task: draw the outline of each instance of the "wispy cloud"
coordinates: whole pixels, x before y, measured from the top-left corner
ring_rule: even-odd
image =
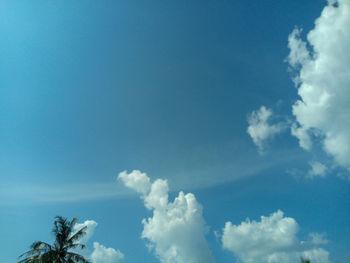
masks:
[[[200,167],[181,172],[168,171],[164,177],[172,182],[172,191],[199,189],[238,180],[245,177],[256,175],[263,171],[272,167],[279,166],[300,161],[303,157],[300,153],[291,151],[278,152],[278,151],[272,153],[267,157],[257,158],[253,147],[243,152],[240,150],[233,153],[232,162],[226,163],[219,162],[214,164],[205,164]],[[114,199],[129,195],[135,195],[135,192],[115,183],[115,179],[107,182],[56,183],[46,184],[30,182],[13,183],[4,181],[0,187],[0,205],[13,204],[40,203],[75,202],[82,202],[92,200]],[[237,147],[239,150],[241,146]]]
[[[0,204],[12,204],[35,203],[65,202],[73,202],[93,200],[97,200],[115,198],[131,194],[131,192],[118,185],[113,181],[106,183],[93,183],[95,182],[87,183],[61,184],[52,184],[48,185],[40,184],[29,184],[25,185],[19,184],[5,184],[0,187]]]
[[[309,163],[310,167],[310,169],[307,176],[308,178],[321,177],[325,177],[328,169],[325,165],[319,162],[315,161]]]

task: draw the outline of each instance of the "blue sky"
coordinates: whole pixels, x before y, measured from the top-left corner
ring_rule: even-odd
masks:
[[[34,240],[52,241],[50,233],[54,216],[79,217],[81,223],[94,220],[86,254],[94,263],[105,262],[252,262],[296,262],[300,255],[310,257],[313,262],[348,262],[350,238],[350,146],[349,97],[350,73],[350,42],[349,1],[248,1],[7,1],[0,2],[0,180],[1,262],[15,262]],[[169,193],[169,203],[155,204],[147,200],[164,198]],[[170,223],[177,217],[185,222],[171,230]],[[124,257],[114,254],[108,258],[106,247],[119,251]],[[203,260],[198,252],[206,250],[209,256]],[[143,223],[142,218],[153,218],[154,222]],[[172,217],[172,208],[182,211]],[[101,257],[90,256],[99,249]],[[245,242],[259,248],[244,246]],[[191,203],[196,211],[188,210]],[[248,234],[240,237],[239,230]],[[204,247],[191,247],[198,243]]]

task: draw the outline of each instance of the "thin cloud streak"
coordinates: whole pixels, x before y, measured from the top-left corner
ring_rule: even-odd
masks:
[[[0,205],[10,205],[30,203],[45,203],[68,202],[77,202],[93,200],[111,199],[129,195],[131,191],[129,191],[113,182],[107,183],[87,183],[63,185],[32,185],[34,184],[26,185],[5,185],[0,188]]]
[[[201,189],[235,181],[248,177],[257,175],[264,171],[274,167],[293,165],[299,160],[303,161],[303,153],[293,151],[272,153],[263,158],[248,150],[240,155],[237,155],[236,160],[228,165],[219,163],[196,169],[188,170],[183,173],[175,173],[169,170],[164,179],[168,179],[174,187],[171,192],[176,192],[180,190],[191,191],[189,190]],[[10,183],[4,183],[0,188],[0,205],[17,205],[26,204],[49,203],[81,202],[95,200],[107,200],[120,198],[128,196],[136,195],[135,192],[119,185],[114,181],[99,183],[95,182],[66,184],[46,184],[24,183],[20,184]]]

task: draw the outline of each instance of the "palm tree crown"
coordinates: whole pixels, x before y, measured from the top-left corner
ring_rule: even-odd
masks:
[[[55,236],[55,241],[53,245],[40,241],[36,241],[30,246],[30,250],[21,255],[19,258],[23,258],[17,263],[75,263],[79,262],[84,263],[89,263],[89,261],[79,254],[70,251],[70,250],[79,248],[84,249],[86,245],[78,243],[79,239],[86,234],[86,226],[82,228],[77,231],[74,231],[74,227],[78,220],[78,218],[74,218],[74,219],[70,221],[65,218],[60,216],[56,216],[55,219],[54,226],[52,231]]]

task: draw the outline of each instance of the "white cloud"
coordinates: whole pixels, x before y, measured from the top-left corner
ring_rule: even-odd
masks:
[[[311,169],[308,172],[307,178],[312,178],[317,176],[321,177],[325,177],[326,176],[327,168],[326,166],[319,162],[314,161],[316,162],[310,162]]]
[[[311,243],[315,245],[320,245],[329,243],[328,242],[328,240],[324,239],[324,234],[316,233],[310,233],[309,236],[311,239]]]
[[[98,224],[96,221],[92,220],[86,220],[85,222],[81,223],[77,223],[75,224],[73,229],[75,232],[79,230],[84,227],[88,227],[86,229],[86,235],[85,235],[78,241],[84,244],[88,242],[88,241],[92,236],[94,232],[94,231]]]
[[[297,236],[299,229],[297,222],[292,218],[283,216],[283,212],[279,210],[268,217],[262,216],[260,222],[247,220],[239,225],[234,225],[230,222],[226,222],[223,232],[222,239],[223,247],[231,251],[244,263],[272,263],[276,262],[295,263],[300,263],[300,256],[310,259],[314,263],[326,263],[330,261],[328,259],[329,253],[325,250],[316,246],[327,242],[320,234],[314,233],[310,234],[311,240],[302,242],[298,241]]]
[[[300,40],[301,29],[296,28],[289,36],[288,39],[288,46],[290,50],[290,53],[288,57],[288,61],[291,66],[295,68],[304,63],[310,59],[310,55],[308,49],[307,51],[306,43]]]
[[[267,140],[272,138],[283,130],[285,124],[281,123],[271,124],[270,122],[273,114],[272,110],[269,109],[262,105],[260,109],[251,113],[248,118],[248,122],[249,126],[248,125],[247,131],[259,149],[262,154],[265,144]]]
[[[113,249],[115,248],[107,248],[97,242],[94,242],[93,245],[94,249],[91,255],[91,259],[92,263],[117,263],[121,262],[124,258],[124,255],[118,250]]]
[[[151,186],[150,180],[146,173],[141,173],[141,171],[137,170],[133,170],[132,172],[128,174],[127,171],[124,171],[120,173],[119,172],[118,179],[123,181],[123,182],[127,187],[132,189],[139,193],[146,194],[149,190]]]
[[[309,134],[308,135],[307,129],[303,128],[305,127],[300,127],[295,123],[293,123],[291,127],[291,134],[299,139],[299,146],[306,150],[310,150],[312,145],[312,141]]]
[[[92,253],[91,254],[87,251],[78,249],[78,252],[91,259],[92,263],[117,263],[121,262],[122,259],[123,261],[124,255],[118,250],[113,249],[115,248],[107,248],[97,242],[94,242],[93,245],[94,249]],[[98,224],[96,221],[92,220],[87,220],[82,223],[75,223],[73,231],[77,231],[84,227],[87,227],[86,231],[86,235],[83,236],[79,241],[79,243],[85,244],[90,240],[94,233],[94,231]]]
[[[209,250],[205,236],[208,230],[202,215],[202,207],[197,201],[194,195],[190,193],[186,194],[180,192],[173,202],[168,202],[168,186],[167,181],[159,179],[150,184],[149,177],[145,178],[145,174],[133,171],[129,176],[124,172],[118,176],[123,182],[127,186],[141,193],[145,205],[148,209],[153,211],[153,216],[142,221],[144,228],[141,236],[149,241],[148,247],[153,250],[162,263],[207,263],[215,262]],[[145,186],[141,186],[140,182],[144,182]],[[148,188],[148,191],[143,191]]]
[[[323,10],[321,15],[315,22],[315,28],[308,33],[306,42],[300,39],[300,30],[295,29],[289,37],[289,43],[290,53],[288,58],[289,64],[297,70],[297,79],[296,83],[300,99],[294,104],[292,108],[296,121],[292,128],[292,134],[298,138],[300,146],[310,151],[315,137],[321,140],[324,151],[333,157],[338,164],[350,171],[350,117],[349,119],[350,108],[350,1],[346,0],[339,0],[337,1],[329,1],[327,6]],[[306,47],[309,46],[310,50]]]

